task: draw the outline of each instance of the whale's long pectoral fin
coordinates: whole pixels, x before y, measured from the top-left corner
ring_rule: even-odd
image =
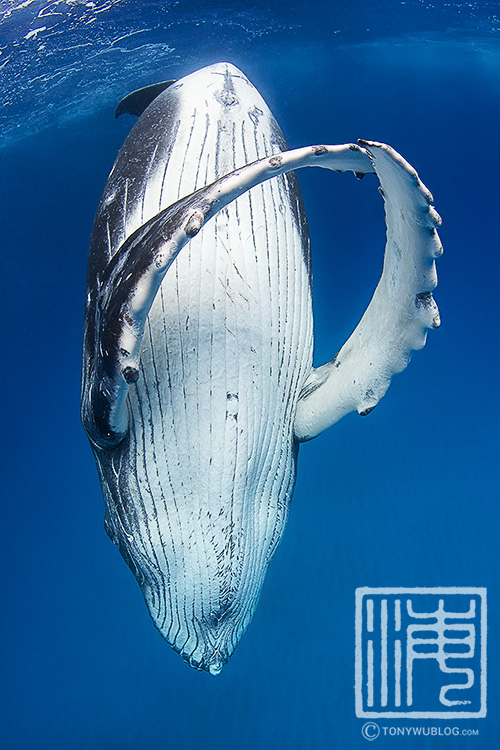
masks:
[[[358,176],[377,171],[385,195],[388,238],[383,274],[372,300],[360,324],[334,361],[312,372],[302,391],[294,426],[297,439],[304,440],[315,436],[353,409],[367,414],[384,394],[392,374],[404,368],[413,349],[421,348],[425,342],[425,329],[440,324],[430,291],[436,284],[434,260],[442,251],[435,229],[440,220],[432,206],[430,193],[421,185],[415,172],[394,150],[380,144],[362,142],[363,145],[311,146],[267,157],[234,171],[163,210],[133,233],[113,256],[98,283],[91,283],[87,301],[85,340],[86,362],[83,381],[82,420],[88,435],[95,444],[105,447],[119,443],[128,431],[127,392],[139,376],[141,342],[147,317],[164,276],[183,246],[220,210],[252,187],[270,178],[299,168],[314,166],[340,171],[352,171]]]
[[[316,436],[348,413],[356,410],[362,415],[368,414],[385,394],[392,376],[405,368],[414,350],[420,349],[425,345],[427,330],[440,326],[439,313],[431,293],[437,283],[435,259],[442,254],[442,248],[436,229],[442,223],[432,204],[433,198],[414,170],[400,155],[387,145],[373,142],[359,141],[367,150],[380,181],[380,191],[384,199],[387,231],[387,241],[382,275],[371,301],[356,329],[332,361],[312,371],[304,386],[298,403],[294,425],[296,439],[303,441]]]
[[[110,260],[102,277],[89,285],[84,346],[86,354],[82,401],[82,421],[89,437],[97,446],[106,447],[119,443],[128,432],[127,392],[140,376],[140,349],[147,317],[164,276],[182,248],[201,228],[216,213],[250,188],[277,175],[305,166],[319,166],[338,171],[350,170],[359,175],[374,171],[366,151],[354,143],[340,146],[311,146],[265,158],[234,171],[163,210],[132,234]]]

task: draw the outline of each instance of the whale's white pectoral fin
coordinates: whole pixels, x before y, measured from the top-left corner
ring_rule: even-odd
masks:
[[[110,260],[96,291],[88,301],[85,347],[88,354],[82,402],[82,419],[91,440],[102,446],[117,444],[124,438],[128,428],[127,394],[130,386],[138,380],[141,343],[147,317],[165,274],[184,245],[219,211],[249,189],[280,174],[304,167],[315,166],[337,171],[353,171],[359,176],[374,171],[378,174],[386,206],[387,244],[383,274],[371,302],[360,323],[335,360],[312,372],[303,389],[296,413],[294,428],[297,439],[304,440],[315,436],[353,409],[367,414],[385,393],[391,376],[405,367],[412,351],[425,345],[425,329],[439,326],[438,314],[430,292],[436,284],[434,260],[442,251],[435,229],[441,220],[430,205],[432,198],[412,168],[394,150],[380,144],[362,142],[362,147],[355,144],[310,146],[264,158],[230,173],[163,210],[132,234]]]
[[[356,410],[362,415],[368,414],[385,394],[392,376],[405,368],[414,350],[420,349],[425,345],[427,330],[440,326],[439,313],[431,293],[437,283],[435,259],[442,254],[442,248],[436,229],[442,223],[432,204],[432,195],[420,181],[416,172],[400,155],[387,145],[373,142],[359,141],[370,156],[375,171],[379,178],[385,207],[387,236],[383,273],[370,303],[355,331],[332,361],[312,371],[303,388],[296,412],[294,431],[297,439],[303,441],[316,436],[348,413]]]

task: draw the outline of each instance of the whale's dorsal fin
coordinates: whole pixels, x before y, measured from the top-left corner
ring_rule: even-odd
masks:
[[[139,117],[151,103],[155,99],[167,88],[176,82],[175,80],[170,80],[151,85],[137,90],[129,94],[120,101],[117,106],[115,112],[115,119],[124,113],[133,115]]]
[[[374,142],[359,141],[369,156],[380,182],[386,215],[387,241],[382,275],[370,303],[357,327],[332,361],[312,370],[304,385],[297,407],[294,425],[295,436],[300,442],[315,437],[350,412],[356,411],[363,416],[371,412],[386,392],[392,376],[405,368],[413,352],[425,346],[427,330],[439,327],[441,318],[431,293],[437,283],[435,259],[441,255],[442,248],[436,229],[442,221],[432,205],[433,198],[412,167],[389,146]]]

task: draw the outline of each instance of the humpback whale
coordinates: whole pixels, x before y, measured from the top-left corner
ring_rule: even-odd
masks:
[[[368,415],[385,393],[392,376],[406,367],[412,352],[424,346],[428,330],[440,326],[439,314],[431,292],[436,285],[435,259],[443,252],[436,228],[441,224],[430,193],[409,164],[388,145],[366,141],[336,146],[318,145],[288,151],[282,131],[258,91],[239,69],[219,62],[185,77],[136,92],[117,106],[117,115],[127,111],[139,116],[115,160],[97,210],[89,248],[83,349],[82,420],[94,453],[105,502],[105,527],[138,581],[154,623],[163,636],[191,667],[217,674],[230,657],[253,616],[269,563],[283,534],[295,481],[299,444],[318,435],[350,411]],[[382,276],[359,324],[335,357],[314,369],[310,239],[296,170],[308,166],[377,176],[384,203],[387,237]]]

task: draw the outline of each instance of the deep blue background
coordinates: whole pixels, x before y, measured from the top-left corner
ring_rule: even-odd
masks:
[[[22,37],[42,24],[30,6],[2,19],[0,39],[9,43],[10,63],[2,69],[5,103],[0,168],[1,212],[2,470],[2,684],[0,740],[5,748],[203,750],[317,750],[369,747],[354,712],[354,590],[360,586],[487,586],[489,598],[488,718],[450,723],[479,730],[479,737],[379,739],[372,746],[495,748],[499,734],[498,623],[498,381],[498,215],[500,51],[495,3],[440,4],[348,1],[252,5],[248,12],[236,3],[205,4],[199,13],[187,4],[144,3],[137,18],[130,3],[117,3],[87,26],[69,25],[36,56]],[[173,78],[224,58],[240,66],[268,101],[292,146],[351,141],[359,137],[386,141],[403,153],[433,192],[444,222],[437,298],[444,322],[366,420],[352,415],[300,450],[298,480],[287,530],[270,568],[255,618],[227,667],[218,678],[190,670],[154,630],[136,582],[102,529],[103,506],[95,468],[79,419],[80,355],[86,254],[93,217],[103,185],[131,121],[113,119],[114,103],[127,91],[160,78]],[[317,365],[332,357],[352,330],[366,306],[381,269],[384,235],[382,203],[374,180],[310,170],[300,174],[313,243]],[[130,36],[124,61],[105,54],[122,31],[146,26],[152,26],[146,51]],[[101,56],[67,52],[77,33]],[[380,720],[380,725],[451,725],[447,722]],[[66,82],[53,90],[36,76],[50,78],[63,69]]]

